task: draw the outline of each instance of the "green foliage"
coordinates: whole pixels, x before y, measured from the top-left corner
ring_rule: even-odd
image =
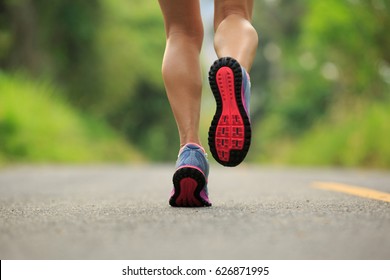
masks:
[[[327,165],[356,167],[363,166],[379,168],[388,168],[390,165],[390,146],[388,140],[390,136],[390,123],[388,123],[390,107],[390,102],[385,103],[376,103],[368,105],[362,112],[349,112],[346,117],[340,120],[330,120],[319,122],[314,128],[303,135],[294,145],[286,150],[284,161],[292,164],[309,165]]]
[[[158,4],[153,1],[111,1],[107,0],[101,2],[104,13],[96,44],[101,62],[100,70],[102,77],[107,77],[102,80],[102,88],[104,99],[93,109],[106,118],[114,127],[125,135],[127,139],[136,145],[152,160],[171,160],[177,152],[178,142],[176,125],[169,107],[161,77],[161,65],[165,44],[164,26],[161,13]]]
[[[339,73],[337,81],[340,87],[340,92],[343,98],[353,98],[357,95],[363,95],[368,93],[379,98],[384,96],[384,84],[378,72],[378,63],[386,58],[382,48],[377,42],[378,39],[386,36],[387,31],[382,30],[382,23],[379,19],[377,13],[377,8],[374,7],[372,1],[341,1],[334,0],[325,2],[315,1],[310,3],[310,10],[304,21],[302,28],[301,45],[302,49],[310,50],[315,53],[319,63],[323,64],[329,61],[335,64]],[[384,5],[383,9],[387,10]]]
[[[73,162],[118,161],[141,160],[139,153],[132,149],[114,132],[101,122],[71,108],[63,99],[52,85],[46,82],[34,82],[20,75],[6,75],[0,71],[0,162]]]
[[[346,1],[333,0],[327,1],[309,1],[302,0],[261,3],[256,3],[263,19],[256,22],[259,30],[265,30],[262,48],[262,55],[257,58],[253,69],[262,67],[264,80],[258,81],[263,84],[253,92],[261,96],[261,109],[255,108],[260,122],[255,129],[255,139],[259,140],[254,145],[252,159],[282,163],[356,166],[389,167],[388,152],[390,145],[383,136],[387,134],[386,120],[390,118],[389,104],[390,80],[388,29],[390,22],[388,2],[382,1]],[[290,18],[290,30],[284,21],[269,18],[287,9],[298,11],[297,16]],[[272,21],[275,26],[267,25],[267,21]],[[273,30],[278,30],[279,34],[274,34]],[[267,30],[264,24],[272,29]]]
[[[35,132],[28,134],[29,128],[46,133],[45,127],[55,135],[60,135],[62,130],[46,119],[53,114],[47,109],[49,100],[59,104],[62,117],[57,116],[49,117],[59,123],[65,125],[72,135],[81,135],[76,139],[87,139],[117,137],[103,124],[101,129],[96,119],[108,124],[139,149],[151,160],[173,160],[177,152],[178,140],[176,126],[165,93],[161,77],[161,64],[165,42],[163,19],[157,1],[129,0],[75,0],[71,1],[25,0],[0,0],[0,66],[6,74],[21,69],[30,75],[28,79],[3,74],[3,85],[11,84],[15,92],[30,92],[21,102],[28,113],[37,111],[35,121],[16,108],[14,95],[5,95],[0,91],[1,105],[6,104],[7,114],[0,112],[0,132],[7,136],[1,145],[0,160],[54,159],[79,155],[85,159],[93,159],[83,154],[84,149],[72,152],[54,152],[47,148],[48,154],[38,153],[34,147],[48,145],[45,139],[37,140]],[[301,0],[255,1],[254,24],[260,36],[259,51],[251,71],[253,90],[251,108],[254,137],[249,159],[265,162],[284,162],[296,164],[336,164],[340,165],[390,167],[385,158],[390,145],[381,136],[388,128],[383,120],[389,119],[388,107],[390,88],[390,35],[390,5],[386,0],[335,0],[323,1]],[[205,93],[211,96],[203,101],[201,127],[201,136],[205,136],[214,109],[212,97],[205,82]],[[74,146],[85,147],[86,142],[74,139]],[[61,90],[53,90],[53,86],[38,81],[49,80]],[[76,108],[78,117],[69,117],[73,111],[69,106]],[[38,118],[50,123],[39,126]],[[56,142],[60,144],[59,136],[51,136]],[[93,152],[104,151],[103,144]],[[32,95],[37,95],[38,105]]]
[[[100,2],[104,11],[101,19],[101,23],[96,40],[96,48],[100,61],[99,69],[102,80],[102,90],[104,98],[99,104],[94,104],[104,113],[111,113],[119,105],[136,95],[142,95],[143,91],[138,84],[147,81],[150,86],[155,88],[164,93],[161,75],[161,64],[165,43],[165,39],[163,23],[158,4],[150,1],[113,1],[105,0]]]
[[[43,0],[31,1],[27,0],[5,1],[0,0],[0,6],[5,6],[4,13],[0,12],[0,22],[10,23],[0,27],[0,65],[4,65],[6,69],[23,69],[34,77],[45,77],[59,85],[71,104],[108,123],[118,131],[130,142],[135,144],[154,160],[171,159],[178,147],[176,126],[170,111],[161,77],[161,63],[165,45],[164,25],[158,3],[154,1],[99,0],[51,1]]]
[[[177,152],[177,148],[179,144],[176,126],[172,115],[169,110],[169,103],[164,93],[146,81],[139,80],[137,84],[139,88],[135,92],[140,93],[127,99],[123,104],[118,104],[108,117],[114,127],[118,128],[123,134],[128,136],[135,145],[141,149],[149,159],[156,160],[174,159]]]

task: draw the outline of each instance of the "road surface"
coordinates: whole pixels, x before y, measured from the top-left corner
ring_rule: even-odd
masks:
[[[0,259],[271,259],[390,259],[390,203],[380,198],[390,194],[390,172],[326,169],[295,169],[244,165],[234,168],[226,168],[212,165],[209,181],[210,196],[213,206],[208,208],[172,208],[168,204],[173,166],[165,165],[111,165],[107,166],[19,166],[0,170]],[[333,183],[362,187],[381,192],[378,200],[326,188],[319,188],[316,182]]]

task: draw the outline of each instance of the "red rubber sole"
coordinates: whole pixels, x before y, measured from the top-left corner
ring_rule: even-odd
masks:
[[[180,182],[180,193],[178,197],[176,199],[176,204],[182,206],[198,207],[203,206],[201,202],[200,201],[196,199],[194,195],[198,184],[197,183],[193,178],[183,178]]]
[[[209,130],[209,142],[210,150],[214,158],[220,163],[225,166],[235,166],[243,161],[249,149],[251,137],[251,129],[249,119],[243,104],[241,94],[242,73],[241,67],[236,60],[229,58],[221,58],[214,63],[209,72],[209,79],[210,85],[217,103],[217,109]]]
[[[173,177],[174,193],[170,199],[169,204],[174,207],[196,207],[211,206],[211,203],[202,198],[201,193],[206,183],[206,178],[202,172],[195,168],[187,167],[177,169]]]
[[[235,96],[234,83],[234,75],[231,68],[224,66],[219,69],[216,74],[218,89],[220,93],[222,101],[222,112],[217,125],[215,139],[216,149],[219,159],[225,162],[230,162],[230,150],[239,150],[243,149],[245,137],[244,132],[244,123],[239,111]]]

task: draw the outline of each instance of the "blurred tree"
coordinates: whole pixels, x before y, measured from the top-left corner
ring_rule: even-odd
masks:
[[[294,88],[300,81],[306,83],[307,79],[297,79],[297,73],[299,66],[296,62],[297,51],[299,39],[301,32],[301,21],[307,11],[306,0],[290,1],[270,1],[255,2],[254,25],[258,31],[260,40],[259,52],[255,60],[251,76],[253,83],[253,104],[251,104],[254,122],[261,120],[268,116],[277,116],[279,124],[275,128],[275,133],[293,132],[297,131],[308,123],[314,113],[307,114],[306,109],[310,108],[310,101],[306,100],[305,104],[296,103],[294,100],[301,101],[293,96],[296,93],[304,94],[299,90],[294,90]],[[319,102],[320,97],[312,96],[312,102]],[[303,90],[307,93],[310,90]]]
[[[272,149],[284,143],[288,146],[307,132],[321,119],[339,119],[353,112],[362,114],[374,101],[389,102],[390,67],[389,60],[389,40],[388,32],[390,25],[389,2],[381,0],[341,0],[320,1],[302,0],[296,1],[271,0],[256,2],[255,24],[260,32],[261,51],[254,64],[252,76],[255,94],[261,96],[254,109],[255,117],[262,120],[258,130],[262,140],[257,149],[258,153],[272,157]]]
[[[175,156],[179,145],[176,126],[168,104],[161,76],[161,63],[165,46],[165,39],[164,26],[158,3],[154,1],[129,1],[125,0],[115,1],[106,0],[101,2],[105,12],[102,19],[102,25],[99,31],[96,47],[101,59],[99,69],[101,76],[106,77],[102,81],[102,88],[104,100],[95,106],[94,111],[106,118],[132,142],[138,146],[144,153],[154,160],[172,160]]]
[[[370,0],[360,1],[340,1],[332,0],[325,3],[311,2],[309,6],[310,12],[305,19],[302,30],[301,43],[301,49],[314,53],[321,66],[321,71],[324,78],[335,81],[338,85],[338,97],[349,99],[351,96],[362,95],[368,98],[383,98],[387,86],[380,75],[378,69],[378,63],[388,63],[388,32],[385,28],[389,26],[389,11],[386,2],[380,0],[374,1]],[[329,68],[330,62],[334,66]]]
[[[55,0],[0,0],[0,66],[3,72],[22,69],[35,77],[42,76],[54,81],[61,87],[72,104],[108,122],[152,158],[158,160],[173,159],[178,147],[176,127],[166,99],[160,71],[165,42],[163,21],[157,1],[129,0]],[[389,2],[384,0],[332,0],[324,1],[302,0],[268,0],[255,2],[254,23],[260,36],[259,52],[252,69],[253,95],[251,107],[253,123],[258,123],[262,141],[258,148],[263,152],[277,139],[297,139],[321,119],[337,117],[356,108],[363,110],[372,100],[388,102],[390,78],[390,37],[387,33],[390,29]]]
[[[275,113],[284,125],[279,126],[281,130],[287,133],[299,133],[306,129],[332,107],[337,106],[349,106],[352,100],[358,100],[357,95],[364,99],[385,98],[388,88],[388,84],[383,77],[389,64],[389,41],[388,30],[390,18],[388,3],[381,0],[347,1],[331,0],[326,2],[305,0],[299,1],[274,1],[256,2],[256,9],[255,24],[260,32],[261,44],[261,55],[257,57],[253,70],[252,77],[258,81],[254,86],[254,90],[260,92],[262,104],[254,109],[255,119],[262,111],[267,115]]]
[[[28,0],[12,1],[0,0],[0,65],[5,68],[12,69],[23,66],[30,71],[30,73],[38,75],[42,66],[41,59],[43,55],[40,46],[39,29],[36,12],[32,1]]]
[[[161,75],[161,63],[165,44],[164,25],[157,1],[127,0],[110,1],[106,0],[59,0],[55,1],[41,0],[0,0],[0,65],[4,70],[22,69],[35,77],[42,76],[55,81],[61,86],[71,103],[107,121],[123,133],[128,140],[139,144],[140,148],[155,159],[167,159],[176,153],[177,147],[175,122],[169,113],[169,106],[166,100]],[[157,153],[155,147],[165,146]]]
[[[101,18],[102,14],[101,5],[99,0],[83,0],[61,1],[35,0],[35,2],[40,13],[41,35],[45,44],[44,47],[51,59],[50,68],[45,70],[64,86],[67,94],[72,103],[83,108],[88,108],[96,102],[99,102],[102,98],[101,85],[102,77],[100,77],[98,72],[100,59],[95,49],[96,39],[101,23]]]
[[[94,99],[99,92],[97,84],[100,80],[95,70],[94,64],[98,61],[94,47],[94,41],[98,28],[100,8],[98,0],[49,1],[45,0],[0,0],[0,7],[2,7],[0,14],[0,65],[6,69],[22,69],[35,76],[44,75],[61,82],[62,86],[68,89],[67,93],[74,104],[86,106]]]

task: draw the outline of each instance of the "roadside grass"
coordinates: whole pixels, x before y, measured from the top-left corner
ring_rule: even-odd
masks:
[[[73,163],[114,162],[141,161],[143,157],[102,121],[95,119],[80,111],[76,110],[70,106],[62,96],[60,90],[55,88],[52,84],[44,81],[39,82],[33,81],[20,74],[7,74],[0,72],[0,164],[23,163]]]
[[[257,161],[268,162],[279,164],[284,164],[306,166],[335,166],[390,169],[390,102],[368,104],[362,109],[349,111],[339,118],[328,117],[316,123],[314,127],[295,139],[290,138],[272,139],[268,139],[264,146],[265,155],[257,156]]]

